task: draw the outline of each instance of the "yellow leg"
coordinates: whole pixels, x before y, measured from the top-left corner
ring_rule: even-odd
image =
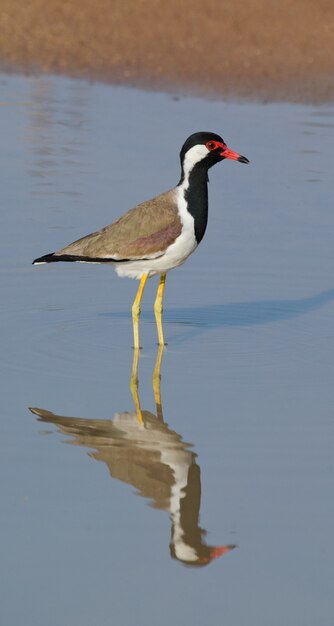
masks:
[[[147,274],[143,274],[141,278],[138,290],[132,308],[133,329],[134,335],[134,348],[139,350],[139,325],[140,309],[140,305],[143,293],[148,276]]]
[[[138,421],[141,425],[143,422],[142,413],[140,403],[138,391],[138,371],[139,349],[135,347],[134,351],[133,362],[130,383],[130,388],[132,395],[134,403]]]
[[[166,277],[166,274],[161,274],[155,302],[154,305],[154,309],[157,327],[158,335],[158,342],[160,346],[165,345],[163,332],[162,321],[162,310],[163,312],[162,302],[164,293]]]
[[[161,392],[160,388],[161,378],[161,366],[163,353],[164,349],[164,345],[159,345],[158,351],[154,370],[152,380],[154,395],[156,405],[157,415],[158,419],[163,420],[161,398]]]

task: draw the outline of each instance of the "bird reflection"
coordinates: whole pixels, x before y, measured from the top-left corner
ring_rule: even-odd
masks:
[[[134,486],[138,494],[150,500],[151,506],[169,512],[171,523],[171,533],[170,550],[171,557],[187,565],[202,566],[223,555],[237,546],[234,545],[208,546],[205,542],[204,537],[206,533],[199,525],[201,493],[200,468],[196,461],[196,455],[190,448],[191,444],[185,443],[180,435],[169,428],[163,417],[160,388],[160,372],[164,347],[161,346],[158,351],[153,377],[153,386],[156,408],[156,415],[141,408],[138,390],[138,367],[139,351],[135,349],[134,354],[130,386],[135,406],[135,412],[115,413],[113,419],[100,420],[61,416],[40,408],[30,408],[41,422],[55,424],[59,431],[71,437],[70,443],[92,449],[89,455],[99,461],[103,461],[108,467],[111,477]]]

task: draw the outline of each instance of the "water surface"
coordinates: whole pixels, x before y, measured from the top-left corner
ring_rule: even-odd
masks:
[[[2,151],[1,306],[2,356],[1,484],[2,488],[1,612],[5,626],[141,624],[197,624],[327,626],[333,621],[333,354],[334,270],[332,181],[334,109],[324,106],[234,104],[168,96],[51,77],[27,78],[1,76]],[[130,309],[137,283],[117,277],[111,268],[83,265],[31,266],[31,260],[111,222],[126,209],[176,184],[179,176],[178,152],[185,138],[195,130],[220,132],[229,145],[252,160],[249,167],[228,161],[210,171],[210,210],[208,230],[200,247],[184,266],[167,275],[164,330],[168,344],[161,362],[161,388],[151,381],[157,357],[156,332],[152,309],[157,280],[149,281],[143,300],[137,398],[144,422],[139,425],[129,385],[133,359]]]

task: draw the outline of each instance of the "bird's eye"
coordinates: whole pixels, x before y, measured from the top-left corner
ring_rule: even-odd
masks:
[[[206,148],[210,151],[215,150],[218,146],[216,141],[210,141],[206,143]]]

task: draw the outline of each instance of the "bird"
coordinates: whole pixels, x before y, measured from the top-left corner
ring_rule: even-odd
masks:
[[[140,281],[132,309],[134,349],[140,348],[139,333],[140,306],[147,279],[159,274],[160,276],[154,307],[159,345],[165,345],[162,321],[163,299],[167,272],[183,263],[195,250],[203,238],[206,230],[208,218],[208,170],[217,163],[229,159],[248,164],[248,159],[229,148],[221,136],[213,132],[202,131],[191,134],[186,140],[180,150],[181,176],[179,182],[174,188],[136,206],[106,227],[87,235],[56,251],[37,258],[33,261],[34,265],[57,262],[108,263],[114,265],[118,275],[133,278]]]

